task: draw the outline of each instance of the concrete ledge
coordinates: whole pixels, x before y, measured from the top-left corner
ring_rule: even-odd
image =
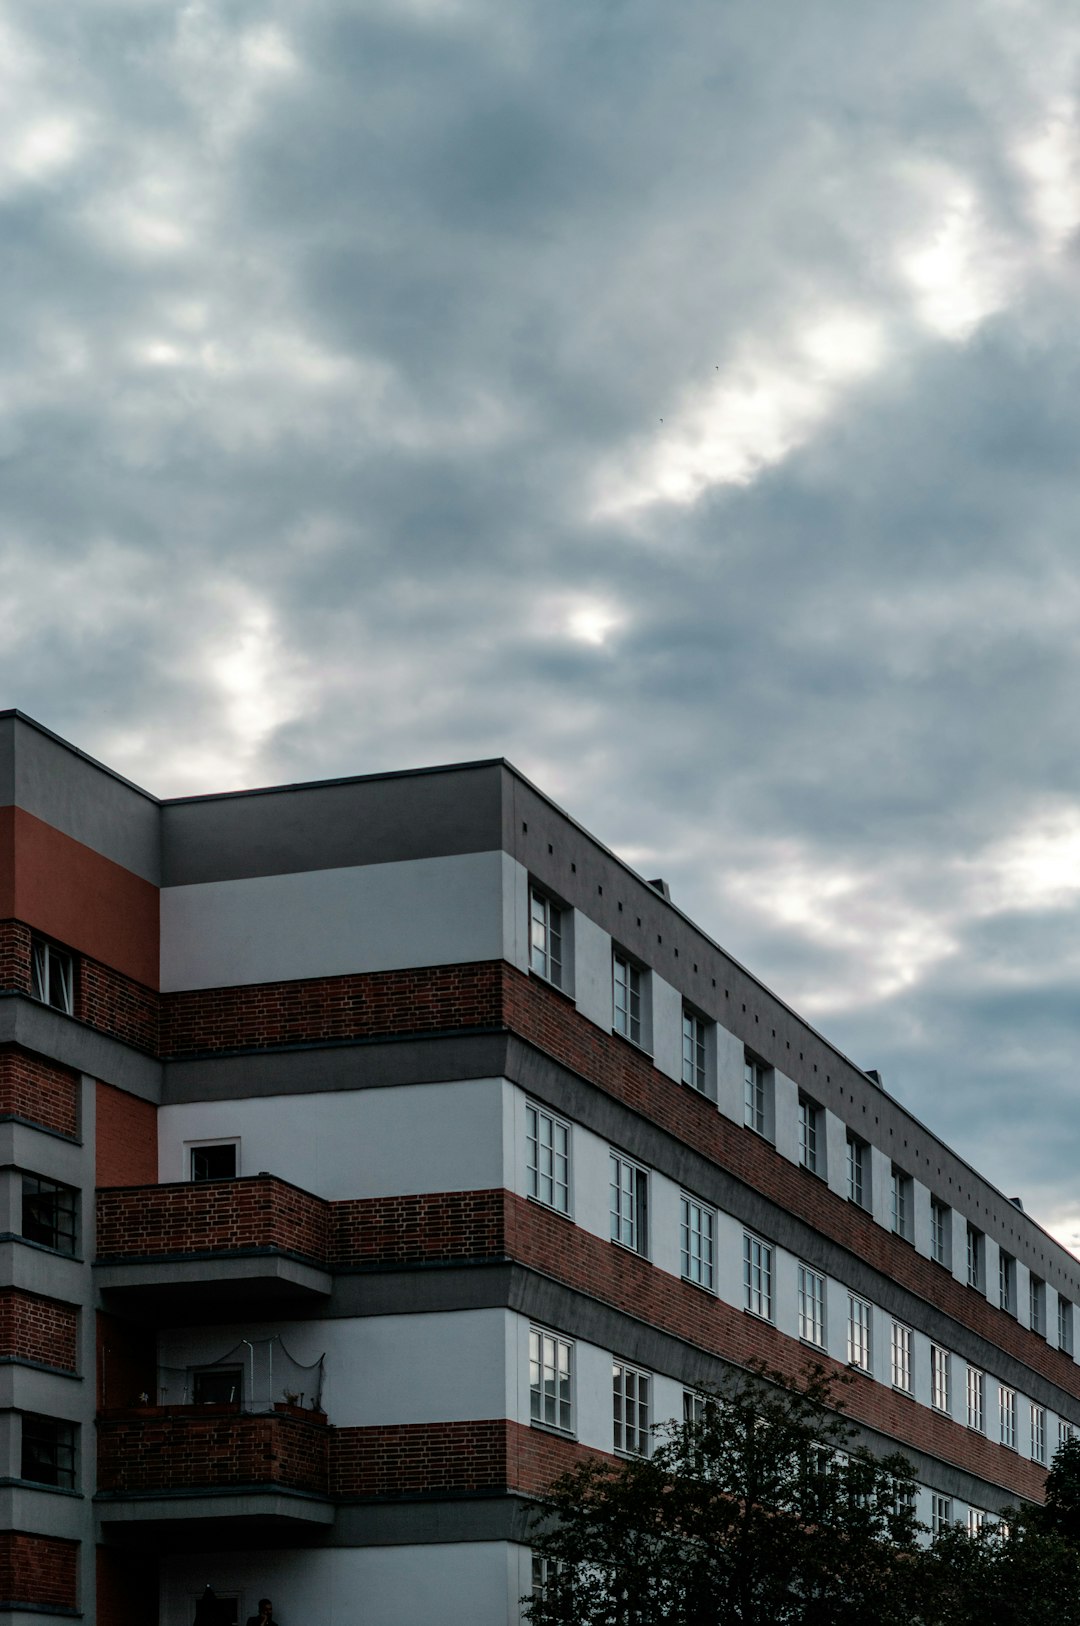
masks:
[[[156,1103],[161,1099],[162,1067],[159,1061],[130,1045],[98,1031],[73,1017],[61,1013],[22,994],[0,993],[0,1044],[15,1044]]]
[[[138,1496],[99,1494],[94,1498],[95,1509],[102,1524],[147,1525],[174,1524],[185,1521],[213,1520],[219,1524],[224,1521],[257,1519],[281,1525],[288,1524],[313,1527],[331,1527],[335,1517],[335,1505],[328,1499],[278,1488],[261,1488],[256,1486],[149,1494]]]
[[[233,1297],[242,1302],[255,1297],[297,1301],[329,1297],[333,1280],[330,1272],[280,1253],[239,1255],[210,1254],[183,1258],[170,1257],[111,1263],[94,1264],[94,1280],[101,1293],[148,1296],[166,1295],[170,1302],[194,1295],[205,1300]]]

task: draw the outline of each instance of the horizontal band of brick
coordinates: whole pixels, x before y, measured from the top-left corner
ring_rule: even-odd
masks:
[[[77,1073],[16,1047],[0,1050],[0,1119],[11,1118],[34,1124],[71,1138],[77,1137],[79,1126],[79,1082]]]
[[[77,1330],[78,1326],[77,1310],[72,1306],[17,1288],[0,1289],[0,1357],[28,1361],[75,1373],[78,1362]]]
[[[233,1180],[109,1188],[97,1191],[97,1256],[100,1262],[208,1253],[234,1253],[254,1250],[282,1252],[326,1268],[331,1252],[331,1213],[334,1205],[276,1177],[260,1175]]]
[[[506,1493],[543,1494],[555,1477],[579,1461],[603,1455],[568,1439],[500,1418],[465,1422],[335,1429],[331,1453],[331,1493],[339,1499]]]
[[[53,1608],[71,1611],[77,1608],[77,1570],[79,1542],[49,1536],[4,1530],[0,1535],[0,1598],[6,1604],[34,1609]]]
[[[97,1030],[150,1054],[157,1054],[159,1047],[160,997],[155,990],[86,954],[75,955],[74,998],[73,1016]],[[32,935],[30,927],[19,921],[0,921],[0,989],[30,995],[32,990]]]
[[[142,1414],[102,1415],[97,1421],[98,1441],[97,1485],[100,1492],[134,1495],[165,1491],[266,1486],[327,1495],[330,1431],[325,1422],[286,1412],[249,1416],[209,1408],[159,1407]]]

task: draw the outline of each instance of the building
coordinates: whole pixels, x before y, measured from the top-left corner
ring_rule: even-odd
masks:
[[[241,1623],[270,1594],[283,1626],[505,1626],[532,1582],[524,1499],[585,1449],[642,1451],[650,1422],[681,1414],[696,1387],[754,1354],[793,1372],[815,1351],[859,1370],[849,1409],[871,1443],[902,1446],[916,1464],[924,1520],[978,1520],[1015,1498],[1039,1498],[1046,1460],[1080,1417],[1076,1348],[1079,1263],[687,919],[656,882],[643,881],[503,761],[159,802],[14,711],[0,714],[0,1124],[2,1163],[0,1606],[17,1625],[76,1614],[101,1626],[187,1626],[208,1581]]]

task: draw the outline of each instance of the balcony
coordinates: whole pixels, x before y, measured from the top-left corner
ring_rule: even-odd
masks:
[[[197,1542],[211,1525],[219,1532],[222,1519],[229,1521],[229,1541],[257,1534],[263,1539],[277,1528],[292,1540],[306,1528],[313,1534],[332,1522],[334,1512],[328,1489],[329,1428],[325,1416],[282,1403],[269,1413],[254,1416],[227,1405],[164,1405],[101,1413],[98,1419],[98,1492],[95,1499],[102,1522],[117,1534],[138,1535],[138,1540],[182,1536]]]
[[[331,1204],[270,1174],[244,1178],[100,1189],[97,1194],[97,1246],[94,1272],[106,1298],[150,1310],[156,1307],[212,1314],[223,1307],[249,1310],[259,1303],[272,1310],[326,1296],[332,1287],[329,1269]]]

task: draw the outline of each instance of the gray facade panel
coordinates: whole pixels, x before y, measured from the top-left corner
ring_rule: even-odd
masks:
[[[271,789],[234,795],[165,802],[162,806],[163,885],[169,886],[495,850],[500,846],[502,764],[494,762],[440,770]]]

